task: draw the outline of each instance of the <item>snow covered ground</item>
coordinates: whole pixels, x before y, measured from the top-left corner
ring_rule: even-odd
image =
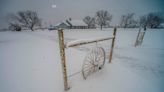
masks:
[[[142,46],[134,47],[135,40],[139,29],[118,29],[114,51],[113,59],[111,64],[108,63],[108,54],[110,49],[111,41],[106,41],[99,43],[97,45],[105,48],[107,56],[105,66],[102,70],[95,73],[88,77],[87,80],[84,80],[81,73],[71,76],[73,74],[80,71],[82,67],[83,60],[90,48],[97,44],[94,44],[85,45],[78,47],[67,48],[66,53],[69,85],[71,88],[68,92],[164,92],[164,41],[163,43],[164,36],[164,29],[150,29],[146,32],[144,40]],[[32,32],[0,32],[0,92],[63,92],[63,79],[59,54],[58,37],[57,31],[40,31]],[[64,33],[66,42],[81,39],[91,39],[108,37],[112,36],[112,29],[105,29],[102,31],[96,30],[65,30]]]

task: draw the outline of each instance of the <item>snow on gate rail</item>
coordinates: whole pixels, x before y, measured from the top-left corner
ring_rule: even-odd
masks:
[[[84,39],[76,40],[66,43],[65,46],[66,48],[70,47],[74,47],[75,46],[88,44],[102,41],[109,40],[114,38],[114,36],[112,37],[101,38],[93,39]]]

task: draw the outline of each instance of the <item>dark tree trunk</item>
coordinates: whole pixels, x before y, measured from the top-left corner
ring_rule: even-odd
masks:
[[[30,28],[32,32],[33,31],[34,31],[33,27],[34,29],[34,24],[32,24]]]
[[[31,28],[30,27],[31,31],[35,31],[33,30],[35,29]]]

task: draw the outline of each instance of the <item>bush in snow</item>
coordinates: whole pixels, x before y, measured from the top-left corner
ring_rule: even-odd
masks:
[[[20,25],[16,24],[12,24],[12,22],[9,26],[9,30],[14,31],[21,31],[21,29]]]
[[[35,26],[36,27],[40,27],[41,25],[41,20],[38,16],[36,12],[28,10],[26,11],[20,11],[15,14],[11,14],[7,16],[9,25],[10,27],[12,23],[12,27],[14,25],[19,25],[21,27],[27,28],[31,30],[32,31],[34,31]]]

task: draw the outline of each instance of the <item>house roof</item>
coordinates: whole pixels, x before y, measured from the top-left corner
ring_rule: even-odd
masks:
[[[60,26],[61,24],[65,24],[67,26],[87,26],[87,24],[82,20],[65,20],[67,21],[63,21],[55,25],[56,26]]]
[[[68,20],[69,23],[73,26],[87,26],[87,24],[82,20]]]

